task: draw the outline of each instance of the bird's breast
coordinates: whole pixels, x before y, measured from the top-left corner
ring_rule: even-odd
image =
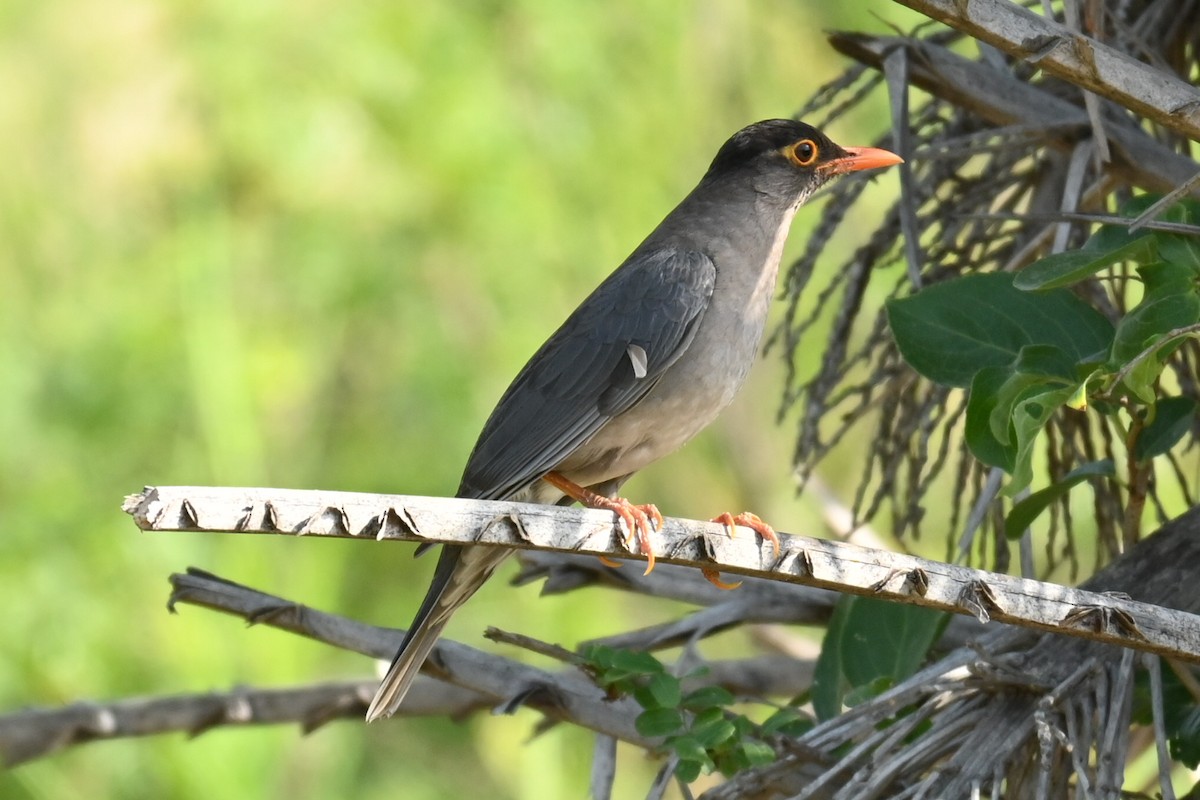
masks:
[[[784,240],[792,214],[787,213],[775,237],[746,244],[721,241],[711,254],[718,268],[713,297],[699,321],[694,340],[639,403],[606,423],[599,431],[560,466],[559,471],[582,485],[592,485],[637,471],[676,450],[711,423],[729,405],[742,386],[755,359],[760,344],[775,283]]]

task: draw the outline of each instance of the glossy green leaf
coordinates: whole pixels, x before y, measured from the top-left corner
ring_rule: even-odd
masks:
[[[887,305],[888,320],[904,359],[924,376],[943,385],[967,387],[980,369],[1015,364],[1023,347],[1034,345],[1052,345],[1063,351],[1075,363],[1084,363],[1108,352],[1112,338],[1112,326],[1104,317],[1068,291],[1058,290],[1035,293],[1022,292],[1012,285],[1012,276],[1004,273],[973,274],[930,287],[913,296],[891,301]]]
[[[1154,407],[1154,418],[1139,434],[1134,447],[1134,457],[1140,461],[1147,461],[1168,451],[1177,444],[1196,422],[1196,416],[1199,408],[1195,400],[1187,397],[1172,397],[1158,400]]]
[[[1090,477],[1111,476],[1115,473],[1113,462],[1108,460],[1084,464],[1065,475],[1063,479],[1046,488],[1033,493],[1015,504],[1007,516],[1005,522],[1005,536],[1010,539],[1019,539],[1032,522],[1054,501],[1065,494],[1074,486]]]

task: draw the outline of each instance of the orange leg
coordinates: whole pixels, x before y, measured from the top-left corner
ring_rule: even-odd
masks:
[[[776,559],[780,551],[780,540],[772,527],[756,515],[750,512],[744,512],[735,516],[727,511],[709,521],[723,523],[731,537],[736,537],[736,526],[741,525],[750,528],[755,531],[764,539],[772,542]],[[721,581],[718,571],[706,569],[701,571],[708,580],[720,589],[734,589],[741,585],[740,581],[732,584]]]
[[[556,472],[551,472],[544,475],[545,480],[573,499],[588,507],[613,511],[624,523],[628,532],[627,543],[637,542],[639,552],[647,557],[648,563],[645,574],[649,574],[655,566],[655,558],[649,537],[655,529],[661,529],[665,519],[653,504],[635,505],[623,498],[608,498],[575,483]],[[601,559],[602,563],[612,563],[607,559]]]

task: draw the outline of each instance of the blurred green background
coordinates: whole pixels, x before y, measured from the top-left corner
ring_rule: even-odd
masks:
[[[412,547],[283,538],[139,534],[118,506],[145,484],[216,484],[449,495],[485,416],[526,357],[694,184],[725,137],[750,121],[788,114],[846,64],[821,39],[827,28],[882,29],[914,18],[884,0],[845,2],[370,3],[6,1],[0,13],[0,369],[0,604],[0,709],[368,675],[376,666],[364,659],[196,609],[166,614],[167,575],[191,564],[317,607],[381,624],[406,625],[434,564],[410,559]],[[306,738],[293,728],[214,731],[190,742],[180,735],[88,745],[0,775],[4,798],[584,797],[592,740],[562,727],[528,742],[535,716],[523,711],[514,717],[334,724]],[[627,485],[630,497],[655,500],[668,515],[701,517],[750,506],[784,530],[819,532],[815,509],[794,500],[789,475],[791,428],[774,426],[782,370],[768,359],[733,409],[695,444]],[[631,600],[598,590],[539,602],[536,586],[515,590],[495,580],[457,617],[448,634],[481,647],[483,626],[498,622],[564,646],[634,625]],[[843,144],[867,143],[888,127],[880,106],[828,131]],[[622,759],[617,796],[642,795],[657,765],[629,750]],[[883,175],[867,195],[894,198],[897,178]],[[637,619],[653,621],[680,612],[651,602]],[[800,213],[788,252],[795,252],[814,215]]]

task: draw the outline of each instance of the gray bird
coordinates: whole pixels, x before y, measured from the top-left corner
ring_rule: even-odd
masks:
[[[614,495],[631,474],[675,451],[714,420],[740,389],[758,350],[787,233],[797,208],[818,188],[840,174],[899,163],[901,158],[883,149],[839,146],[813,127],[791,120],[766,120],[742,129],[722,146],[701,182],[574,312],[525,365],[490,415],[466,466],[457,497],[554,504],[569,498],[617,513],[652,563],[649,533],[663,518],[652,505],[636,506]],[[368,722],[394,714],[453,612],[471,597],[513,550],[500,547],[445,545],[426,596],[366,715]],[[721,516],[721,521],[749,524],[772,538],[775,534],[753,515]]]

